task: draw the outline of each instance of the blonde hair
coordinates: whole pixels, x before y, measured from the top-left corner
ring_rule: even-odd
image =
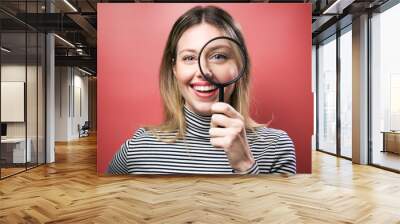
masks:
[[[186,124],[183,107],[184,109],[185,100],[180,91],[177,81],[173,72],[173,67],[176,62],[176,51],[178,42],[183,33],[188,29],[193,26],[200,24],[204,22],[214,26],[224,31],[227,35],[241,43],[245,51],[247,58],[249,58],[246,46],[244,41],[243,36],[230,15],[226,11],[214,6],[208,6],[204,7],[198,6],[189,10],[181,16],[178,19],[174,24],[168,38],[163,54],[159,75],[159,87],[163,102],[164,117],[164,121],[161,125],[145,128],[151,131],[156,137],[164,141],[174,141],[177,139],[181,139],[185,136]],[[229,102],[232,107],[234,108],[243,116],[246,129],[253,131],[255,127],[263,126],[251,120],[249,113],[250,101],[249,97],[250,87],[250,62],[249,60],[243,77],[237,81]],[[171,139],[161,134],[166,133],[176,132],[176,135]]]

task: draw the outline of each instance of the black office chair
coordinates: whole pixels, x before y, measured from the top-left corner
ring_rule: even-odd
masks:
[[[89,134],[90,124],[89,126],[89,121],[85,121],[84,125],[81,127],[79,127],[81,125],[78,125],[79,132],[79,138],[82,137],[87,137]]]

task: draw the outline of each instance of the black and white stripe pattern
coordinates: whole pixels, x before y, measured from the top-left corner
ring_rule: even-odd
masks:
[[[173,143],[168,143],[158,140],[152,133],[141,128],[137,131],[133,137],[125,142],[114,156],[108,167],[108,173],[113,174],[229,174],[236,173],[231,167],[225,152],[221,149],[216,149],[211,145],[209,133],[211,117],[200,116],[184,107],[187,128],[187,132],[184,140],[179,140]],[[291,139],[284,131],[265,127],[256,128],[256,132],[247,132],[248,142],[256,162],[247,172],[242,172],[242,174],[296,173],[296,160],[294,146]],[[167,136],[174,136],[175,133],[162,133]]]

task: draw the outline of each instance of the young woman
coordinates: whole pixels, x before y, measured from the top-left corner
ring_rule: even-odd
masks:
[[[169,35],[163,55],[160,71],[159,84],[164,107],[164,123],[154,127],[139,128],[133,137],[125,142],[114,156],[108,167],[108,173],[115,174],[228,174],[236,173],[245,174],[296,173],[296,160],[294,146],[288,135],[283,131],[266,127],[253,121],[249,115],[249,91],[250,77],[248,64],[244,76],[237,82],[226,87],[224,91],[224,102],[218,102],[218,89],[204,79],[199,70],[198,63],[198,57],[201,47],[214,37],[225,36],[235,39],[244,46],[245,54],[248,55],[242,34],[229,14],[225,11],[219,8],[211,6],[203,7],[199,6],[191,9],[181,16],[175,23]]]

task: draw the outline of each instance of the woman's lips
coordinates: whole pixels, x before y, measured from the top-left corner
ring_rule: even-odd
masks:
[[[213,97],[216,95],[218,88],[214,85],[211,84],[207,82],[198,82],[196,83],[192,83],[190,86],[193,91],[195,95],[203,99],[208,99]]]

